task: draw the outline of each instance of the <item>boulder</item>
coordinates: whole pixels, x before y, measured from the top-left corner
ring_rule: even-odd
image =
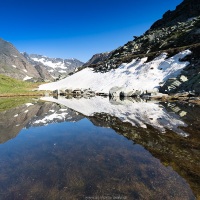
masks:
[[[112,87],[109,92],[109,96],[114,97],[114,96],[118,96],[119,97],[122,92],[123,94],[124,88],[123,87],[119,87],[115,86],[117,87]]]
[[[67,89],[64,91],[68,94],[72,94],[72,89]]]

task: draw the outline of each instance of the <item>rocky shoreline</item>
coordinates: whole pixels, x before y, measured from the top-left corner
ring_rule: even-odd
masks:
[[[154,100],[158,101],[167,102],[179,102],[190,103],[200,105],[200,96],[196,96],[194,93],[188,92],[179,93],[171,94],[156,93],[151,95],[152,94],[142,94],[138,93],[138,95],[134,94],[135,95],[125,95],[127,96],[121,95],[114,95],[110,93],[109,94],[105,93],[96,93],[93,91],[89,89],[87,90],[75,89],[77,90],[72,90],[66,89],[68,90],[57,90],[48,93],[49,96],[53,96],[54,98],[58,98],[58,96],[65,96],[66,99],[79,98],[91,98],[97,96],[101,96],[106,98],[108,97],[111,99],[119,98],[121,100],[129,98],[138,99]]]
[[[172,95],[164,95],[152,96],[151,98],[152,100],[156,100],[166,102],[166,101],[169,102],[177,102],[190,103],[200,105],[200,97],[198,97],[182,96],[182,94],[176,94]]]

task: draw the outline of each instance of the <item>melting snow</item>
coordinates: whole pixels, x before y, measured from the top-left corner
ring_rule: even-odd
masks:
[[[110,71],[106,73],[95,73],[91,68],[87,68],[82,70],[78,72],[73,75],[59,81],[42,85],[38,88],[41,90],[53,90],[66,88],[71,89],[86,89],[90,88],[92,90],[96,92],[101,92],[108,93],[111,88],[116,86],[124,88],[124,91],[132,91],[133,89],[142,91],[151,90],[155,90],[159,87],[160,83],[165,81],[169,78],[173,78],[178,76],[181,72],[190,62],[180,62],[180,59],[184,58],[187,55],[191,54],[192,51],[186,50],[174,56],[167,59],[167,54],[163,53],[152,61],[146,63],[147,58],[139,59],[133,59],[133,61],[129,63],[125,63],[119,66],[119,68]]]
[[[33,78],[33,77],[26,76],[23,80],[25,81]]]
[[[66,73],[66,71],[62,70],[60,70],[59,73]]]
[[[12,67],[16,68],[15,64],[14,66],[13,64]]]
[[[24,104],[28,107],[35,104],[29,103]]]

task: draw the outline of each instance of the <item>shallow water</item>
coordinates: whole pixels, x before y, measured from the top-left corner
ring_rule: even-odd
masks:
[[[91,99],[63,99],[53,100],[58,102],[41,102],[23,105],[1,112],[0,121],[0,199],[102,199],[192,199],[199,198],[200,192],[200,150],[199,146],[200,142],[200,110],[199,106],[148,102],[140,100],[128,100],[122,101],[99,98]]]

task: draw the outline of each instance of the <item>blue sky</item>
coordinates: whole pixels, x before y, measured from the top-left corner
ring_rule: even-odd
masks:
[[[76,58],[86,62],[93,54],[103,52],[110,51],[126,43],[133,38],[134,35],[141,35],[151,26],[154,21],[161,18],[165,11],[170,10],[174,10],[176,6],[184,0],[168,0],[164,1],[158,0],[80,0],[0,0],[0,17],[1,21],[0,30],[0,37],[14,44],[19,51],[25,51],[29,53],[35,53],[45,55],[50,57],[71,58]]]

